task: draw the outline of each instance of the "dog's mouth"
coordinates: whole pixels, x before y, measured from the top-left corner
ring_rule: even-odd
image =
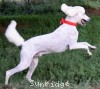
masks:
[[[81,22],[82,25],[86,25],[86,22],[88,22],[88,20],[82,19]]]

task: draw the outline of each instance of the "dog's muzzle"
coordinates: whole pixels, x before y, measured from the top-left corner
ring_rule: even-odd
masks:
[[[86,25],[86,22],[90,21],[88,20],[82,19],[81,22],[82,25]]]

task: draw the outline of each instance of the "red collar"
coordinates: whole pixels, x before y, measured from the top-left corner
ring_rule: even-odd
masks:
[[[60,24],[64,24],[63,23],[74,26],[78,26],[76,25],[78,24],[70,21],[68,21],[63,18],[62,19],[60,22]]]

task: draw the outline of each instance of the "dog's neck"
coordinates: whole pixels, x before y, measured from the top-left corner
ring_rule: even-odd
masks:
[[[77,24],[77,23],[76,19],[75,19],[72,17],[67,16],[65,19],[66,20]]]
[[[73,26],[75,26],[76,28],[77,24],[76,21],[71,18],[67,17],[66,19],[62,18],[62,21],[61,19],[60,24],[64,24],[62,23],[67,24]]]

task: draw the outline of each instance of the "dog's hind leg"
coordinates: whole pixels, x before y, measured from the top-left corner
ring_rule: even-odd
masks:
[[[26,78],[31,84],[33,81],[31,78],[33,73],[35,70],[38,64],[38,57],[37,57],[33,58],[33,59],[29,67],[28,74],[27,72]]]
[[[37,59],[43,55],[43,54],[47,54],[50,53],[45,51],[42,51],[38,52],[34,55],[30,65],[29,68],[28,72],[26,76],[26,79],[31,83],[33,83],[33,80],[31,79],[32,75],[36,68],[38,64],[39,59]]]
[[[24,52],[25,53],[21,52],[21,60],[19,64],[14,68],[9,70],[6,72],[6,76],[5,85],[8,85],[9,78],[16,73],[22,71],[26,69],[30,66],[32,60],[31,55],[27,54]]]
[[[6,72],[6,78],[5,83],[7,86],[8,82],[8,81],[10,77],[11,76],[18,72],[22,71],[28,68],[30,64],[30,62],[26,61],[28,62],[22,62],[18,64],[15,68],[11,69]],[[28,60],[28,59],[27,58],[27,60]]]

